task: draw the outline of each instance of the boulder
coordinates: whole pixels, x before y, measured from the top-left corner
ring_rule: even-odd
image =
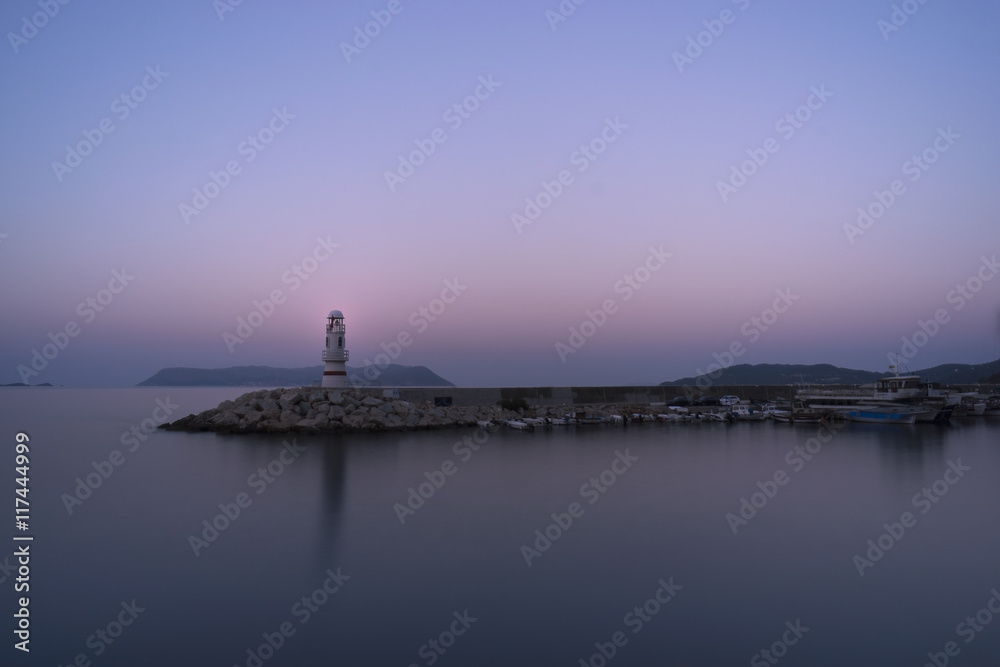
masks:
[[[327,399],[332,405],[340,405],[344,402],[344,398],[340,390],[330,390],[328,394]]]
[[[361,401],[361,405],[368,407],[376,407],[381,405],[385,402],[380,399],[376,398],[372,396],[367,396]]]
[[[354,413],[356,414],[349,414],[344,417],[343,422],[344,426],[357,429],[361,427],[365,422],[364,416]]]
[[[328,412],[328,416],[330,420],[335,420],[339,421],[343,419],[346,415],[345,410],[338,405],[334,405],[329,408]]]
[[[231,411],[222,411],[213,416],[209,421],[211,425],[218,427],[236,427],[242,419]]]
[[[326,398],[324,390],[315,390],[308,395],[308,401],[313,402],[318,402],[325,401]]]

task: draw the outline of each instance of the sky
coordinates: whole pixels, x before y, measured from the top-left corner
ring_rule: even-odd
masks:
[[[912,371],[944,363],[982,363],[1000,358],[998,212],[1000,133],[997,128],[1000,5],[985,1],[927,2],[706,0],[694,2],[368,0],[351,2],[186,0],[167,3],[12,1],[0,8],[0,83],[5,94],[0,140],[0,273],[5,317],[0,322],[0,382],[130,387],[164,367],[318,366],[328,311],[343,310],[352,367],[371,361],[425,366],[460,386],[648,384],[694,375],[717,363],[823,363],[879,371],[896,358]]]

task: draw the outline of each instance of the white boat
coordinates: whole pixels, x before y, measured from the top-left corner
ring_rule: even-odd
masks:
[[[482,421],[477,421],[477,425],[481,428],[488,431],[492,431],[496,430],[496,425],[492,421],[484,420],[480,420]]]
[[[570,425],[576,421],[568,417],[559,418],[555,417],[547,417],[546,420],[547,424],[551,426],[558,426]]]
[[[763,421],[769,418],[770,415],[760,410],[755,410],[746,405],[731,405],[730,414],[738,421]]]
[[[527,430],[532,429],[530,425],[523,421],[515,420],[508,420],[504,423],[510,428],[518,430]]]
[[[522,418],[521,422],[522,421],[529,425],[533,427],[545,426],[548,425],[547,421],[543,418]]]
[[[985,403],[984,408],[983,415],[987,417],[991,417],[995,418],[1000,417],[1000,396],[990,396]]]
[[[955,408],[956,399],[952,399],[947,392],[941,391],[938,384],[922,382],[918,375],[900,375],[897,366],[891,364],[890,369],[893,375],[878,379],[874,387],[853,389],[802,389],[797,392],[797,398],[808,403],[813,409],[822,413],[839,412],[846,414],[857,413],[891,414],[895,408],[904,408],[915,413],[915,421],[919,423],[945,422],[949,421]],[[863,419],[873,424],[884,421],[876,417]],[[860,417],[853,421],[862,421]]]

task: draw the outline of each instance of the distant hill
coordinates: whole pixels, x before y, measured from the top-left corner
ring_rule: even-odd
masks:
[[[880,372],[846,369],[827,364],[801,365],[773,364],[740,364],[723,369],[721,375],[715,379],[706,378],[714,385],[784,385],[801,383],[816,384],[869,384],[890,374],[888,370]],[[987,376],[1000,374],[1000,360],[984,364],[944,364],[927,369],[910,371],[902,370],[901,374],[913,373],[927,381],[945,384],[971,384],[996,382],[996,379],[982,380]],[[674,381],[664,382],[660,386],[697,385],[698,377],[686,377]]]
[[[785,385],[799,383],[828,384],[859,384],[872,383],[886,374],[841,368],[827,364],[805,365],[773,364],[739,364],[723,369],[719,377],[712,379],[708,378],[711,384],[720,385]],[[661,386],[697,385],[697,377],[688,377],[670,382],[662,382]]]
[[[136,386],[269,386],[274,387],[309,386],[322,379],[323,365],[313,367],[297,368],[279,368],[264,366],[244,366],[219,369],[167,368],[161,370]],[[392,364],[382,369],[375,368],[370,374],[376,378],[370,384],[394,387],[431,386],[455,386],[423,366],[412,367]],[[356,376],[367,379],[364,373],[366,367],[358,368],[347,366],[348,377]],[[378,370],[377,377],[373,371]]]
[[[0,387],[50,387],[54,385],[47,383],[42,383],[34,385],[31,385],[20,382],[15,383],[5,384],[0,384]]]
[[[946,384],[975,384],[981,382],[985,377],[1000,373],[1000,360],[988,363],[971,365],[963,364],[946,364],[915,372],[928,381]]]
[[[980,381],[984,384],[1000,384],[1000,372],[982,380]]]

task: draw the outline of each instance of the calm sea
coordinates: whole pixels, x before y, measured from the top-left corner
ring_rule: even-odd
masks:
[[[6,471],[0,475],[8,518],[2,530],[3,665],[229,665],[652,666],[805,665],[812,666],[1000,666],[1000,423],[980,419],[939,426],[886,427],[854,425],[829,433],[814,425],[730,424],[570,428],[533,433],[456,430],[369,436],[254,437],[141,431],[143,421],[200,411],[243,392],[237,389],[37,389],[0,389]],[[30,655],[15,650],[15,535],[34,535],[30,548]],[[27,533],[15,530],[15,434],[21,430],[30,436],[30,521]]]

